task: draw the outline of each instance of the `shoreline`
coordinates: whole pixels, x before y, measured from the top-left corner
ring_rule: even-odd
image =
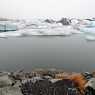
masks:
[[[28,82],[32,82],[35,83],[37,81],[43,80],[40,85],[43,84],[44,84],[45,80],[47,84],[48,81],[52,81],[50,82],[55,85],[58,81],[60,84],[60,82],[65,81],[71,81],[76,83],[77,82],[82,86],[78,86],[82,88],[79,89],[83,92],[83,88],[87,82],[86,76],[82,75],[84,74],[88,74],[86,73],[93,75],[93,78],[95,78],[95,72],[90,73],[88,72],[81,73],[71,72],[66,72],[63,70],[62,69],[60,70],[55,69],[49,70],[48,71],[44,69],[37,69],[35,70],[34,70],[29,73],[30,72],[25,72],[22,70],[20,70],[16,72],[0,72],[1,76],[0,74],[0,95],[24,95],[21,92],[21,86],[23,90],[23,88],[24,84]],[[61,83],[60,85],[58,86],[62,85]],[[85,80],[84,78],[85,76]],[[28,89],[30,89],[29,87]]]

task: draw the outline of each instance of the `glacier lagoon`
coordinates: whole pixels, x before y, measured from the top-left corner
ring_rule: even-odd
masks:
[[[95,30],[94,26],[88,26],[90,25],[90,21],[81,21],[80,24],[75,23],[75,22],[68,26],[61,25],[63,24],[56,23],[50,24],[52,23],[47,23],[39,21],[35,22],[31,22],[29,19],[29,22],[21,21],[19,23],[11,22],[12,23],[15,25],[17,24],[19,28],[20,29],[16,31],[4,32],[0,33],[0,71],[15,71],[19,69],[25,69],[26,71],[30,71],[35,68],[58,68],[63,69],[66,71],[72,71],[81,72],[90,71],[94,71],[95,67],[95,40]]]
[[[95,42],[91,42],[87,41],[82,37],[85,35],[79,34],[68,37],[54,36],[53,37],[47,36],[42,36],[24,37],[16,38],[0,39],[0,70],[3,71],[15,71],[19,69],[25,69],[25,71],[30,71],[34,68],[61,68],[67,71],[74,71],[79,72],[90,71],[94,71],[95,67]]]

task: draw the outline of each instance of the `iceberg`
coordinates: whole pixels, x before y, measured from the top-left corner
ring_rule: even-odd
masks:
[[[91,35],[86,35],[85,38],[86,40],[91,41],[95,41],[95,36]]]
[[[85,39],[88,40],[92,41],[95,40],[95,27],[91,27],[93,28],[83,28],[79,30],[84,33]]]
[[[95,27],[91,28],[88,28],[84,27],[86,28],[81,28],[80,31],[86,33],[91,33],[95,34]]]
[[[0,32],[0,38],[16,37],[32,36],[70,36],[74,34],[80,34],[82,33],[84,35],[85,39],[90,40],[95,40],[95,21],[93,20],[89,21],[91,20],[75,19],[68,20],[72,22],[69,23],[69,25],[64,25],[60,23],[58,23],[59,19],[58,21],[49,19],[43,20],[45,19],[26,19],[24,20],[19,20],[15,21],[17,20],[11,21],[5,21],[4,23],[13,25],[17,27],[17,30],[13,32],[14,31],[9,30],[11,31],[5,32]],[[0,23],[2,24],[1,20]],[[10,28],[9,26],[8,28]]]
[[[3,38],[10,37],[14,37],[29,36],[68,36],[74,34],[80,33],[80,31],[74,29],[71,25],[65,26],[60,23],[54,23],[56,22],[52,23],[48,23],[43,21],[38,21],[40,20],[36,21],[35,20],[33,21],[22,21],[14,23],[13,24],[17,25],[18,29],[17,31],[11,32],[13,31],[4,32],[0,33],[0,37]]]
[[[89,27],[95,27],[95,21],[90,21],[90,23],[86,26]]]

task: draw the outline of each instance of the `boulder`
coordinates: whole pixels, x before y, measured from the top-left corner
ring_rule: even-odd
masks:
[[[53,86],[54,90],[53,88],[53,94],[51,95],[79,95],[79,92],[77,88],[75,83],[73,83],[75,82],[69,79],[65,79],[63,80],[59,80],[54,83],[53,82]]]
[[[8,76],[7,74],[5,75],[0,76],[0,88],[7,87],[7,86],[11,86],[12,85],[12,81]]]
[[[24,80],[26,81],[22,83],[20,88],[23,95],[49,95],[49,88],[51,84],[51,82],[49,80],[36,77],[35,78],[28,80]]]
[[[95,78],[90,79],[86,84],[85,87],[85,95],[95,95]]]

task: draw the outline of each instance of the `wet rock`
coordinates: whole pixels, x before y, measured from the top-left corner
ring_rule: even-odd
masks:
[[[89,72],[85,72],[81,74],[84,76],[86,80],[91,80],[89,79],[93,78],[93,74]]]
[[[37,93],[35,95],[51,95],[51,93],[49,94],[50,90],[49,92],[49,88],[50,88],[52,83],[48,80],[46,79],[42,80],[40,80],[35,83],[34,87],[35,87],[37,91],[36,90]]]
[[[44,79],[40,77],[41,78],[37,78],[36,82],[35,79],[25,80],[25,82],[22,82],[21,87],[21,91],[23,95],[79,95],[79,93],[76,87],[74,82],[72,80],[68,79],[61,80],[57,79],[52,80],[54,79],[48,80],[49,79]]]
[[[85,95],[95,95],[95,90],[91,87],[87,87],[85,90]]]
[[[24,82],[22,84],[20,88],[21,88],[21,91],[23,95],[49,95],[49,88],[51,84],[51,82],[49,80],[40,78],[37,78],[35,82],[35,79],[27,80]],[[36,78],[36,77],[35,76],[35,78]],[[33,80],[34,80],[34,81],[33,82]]]
[[[95,78],[91,78],[85,85],[86,88],[89,87],[93,88],[95,91]]]
[[[76,85],[72,80],[68,79],[63,79],[65,80],[60,80],[54,83],[53,84],[53,89],[54,87],[53,94],[51,95],[79,95],[79,91],[77,90]]]
[[[95,78],[91,78],[85,85],[85,95],[95,95]]]

